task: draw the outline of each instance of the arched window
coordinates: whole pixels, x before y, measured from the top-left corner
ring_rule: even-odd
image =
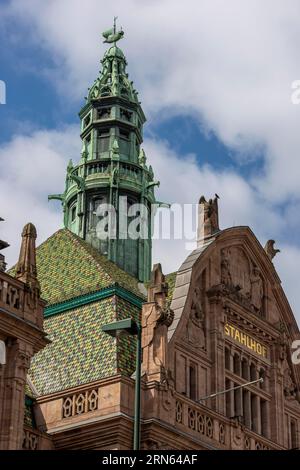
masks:
[[[73,223],[75,221],[76,217],[76,205],[74,205],[71,210],[71,223]]]

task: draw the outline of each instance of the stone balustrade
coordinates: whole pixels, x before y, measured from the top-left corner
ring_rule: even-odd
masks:
[[[201,440],[205,441],[213,447],[215,446],[219,448],[227,448],[232,440],[231,432],[238,434],[236,423],[225,417],[221,419],[218,414],[198,403],[176,394],[175,419],[177,425],[182,425],[187,431],[191,431],[196,435],[201,436]],[[267,450],[280,449],[279,445],[278,447],[262,436],[259,436],[255,433],[242,426],[242,439],[239,435],[237,440],[241,449],[248,450]]]

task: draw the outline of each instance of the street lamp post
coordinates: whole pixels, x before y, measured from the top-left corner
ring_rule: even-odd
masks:
[[[108,334],[113,337],[116,337],[122,334],[129,335],[137,337],[136,346],[136,362],[135,385],[135,392],[134,415],[134,435],[133,450],[140,450],[140,425],[141,403],[141,356],[142,352],[141,343],[141,328],[139,324],[130,318],[128,318],[123,320],[117,321],[107,324],[102,327],[102,331]]]

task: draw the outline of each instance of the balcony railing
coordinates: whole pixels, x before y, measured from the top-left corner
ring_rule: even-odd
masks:
[[[229,448],[232,444],[232,431],[234,424],[227,418],[222,419],[217,413],[197,403],[193,404],[191,400],[176,394],[175,421],[179,426],[182,426],[191,431],[196,435],[200,436],[204,441],[213,446],[224,448]],[[272,443],[267,439],[243,427],[243,437],[240,444],[241,449],[248,450],[263,450],[280,449],[281,447]]]

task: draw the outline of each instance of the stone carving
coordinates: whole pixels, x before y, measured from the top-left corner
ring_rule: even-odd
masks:
[[[275,242],[274,240],[268,240],[264,248],[265,251],[270,259],[271,261],[276,255],[276,254],[280,252],[280,250],[275,248],[274,246]]]
[[[205,331],[205,327],[204,323],[205,319],[201,302],[201,289],[198,287],[196,287],[194,293],[191,308],[190,314],[187,325],[187,338],[188,342],[192,343],[195,348],[205,349],[206,345]]]
[[[251,280],[251,305],[255,312],[260,313],[261,313],[262,308],[263,304],[263,298],[264,294],[263,283],[260,272],[260,269],[256,266],[254,266],[252,271]]]
[[[161,380],[161,384],[160,386],[163,393],[162,396],[162,404],[164,409],[169,412],[175,407],[174,393],[175,389],[174,379],[172,375],[170,370],[162,368]]]
[[[16,357],[16,364],[18,368],[27,372],[30,366],[31,356],[32,358],[32,353],[30,354],[26,351],[24,351],[18,350]]]
[[[228,249],[223,249],[221,252],[221,282],[222,284],[231,286],[232,284],[232,280],[230,270],[230,257],[229,259],[230,254],[230,250]]]
[[[300,403],[300,392],[296,384],[296,381],[293,372],[293,366],[291,362],[291,352],[289,347],[287,335],[282,324],[281,328],[282,332],[277,342],[277,347],[278,371],[282,374],[283,378],[283,387],[284,395],[287,400],[297,400],[298,403]]]
[[[30,430],[26,430],[24,431],[23,442],[23,446],[22,446],[24,450],[37,450],[38,448],[38,444],[39,440],[38,435],[34,433],[29,431]]]
[[[99,389],[94,389],[83,392],[75,394],[71,396],[68,396],[63,399],[62,408],[62,417],[67,418],[84,413],[95,411],[99,408]]]
[[[212,236],[219,231],[218,201],[219,197],[216,194],[214,199],[209,199],[209,201],[206,201],[205,197],[201,196],[198,207],[198,244],[202,244],[204,240]]]
[[[252,265],[241,248],[237,247],[230,247],[221,250],[221,284],[223,287],[223,294],[236,301],[245,307],[251,309],[254,313],[262,315],[263,309],[264,288],[263,281],[260,270],[256,265]]]
[[[239,418],[234,418],[234,424],[231,429],[232,429],[232,450],[243,450],[244,446],[244,427],[240,422]]]
[[[297,388],[295,383],[292,377],[292,373],[290,368],[286,360],[285,361],[284,371],[283,378],[283,382],[284,394],[287,399],[296,399],[297,397]]]
[[[18,289],[13,286],[9,284],[7,288],[7,294],[6,303],[12,308],[16,308],[17,310],[20,306],[20,293],[19,289]]]
[[[161,269],[161,264],[156,264],[153,269],[151,283],[148,292],[148,302],[143,305],[142,316],[142,339],[143,361],[142,368],[144,372],[154,380],[162,381],[165,373],[166,367],[167,331],[172,322],[174,317],[174,313],[166,304],[166,298],[168,287]]]
[[[250,296],[251,285],[250,280],[250,265],[249,261],[244,252],[240,247],[233,246],[229,248],[225,248],[221,250],[221,283],[227,286],[234,287],[234,290],[239,292],[247,298],[251,297]]]

